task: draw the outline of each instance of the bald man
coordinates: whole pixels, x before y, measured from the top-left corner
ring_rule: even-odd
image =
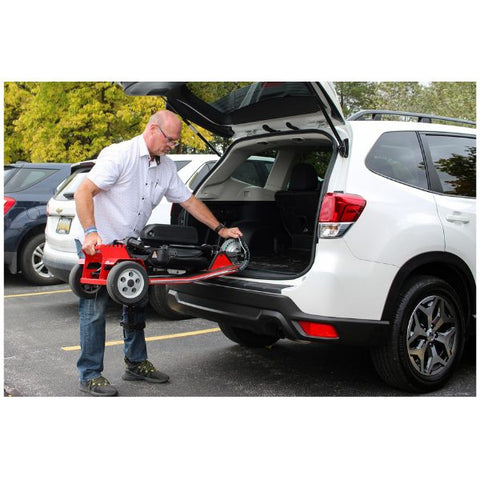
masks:
[[[178,175],[174,162],[167,155],[179,142],[182,126],[180,120],[171,112],[163,110],[152,115],[142,134],[130,140],[109,146],[102,150],[94,166],[75,193],[77,216],[83,234],[79,235],[83,252],[93,255],[97,246],[139,235],[149,218],[153,209],[164,196],[172,203],[178,203],[197,219],[219,234],[223,238],[237,238],[243,235],[238,228],[226,228],[216,218],[207,206],[193,195],[183,183]],[[102,374],[105,343],[105,322],[108,294],[104,289],[95,299],[80,299],[79,308],[81,353],[77,364],[81,391],[97,396],[113,396],[119,393]],[[155,368],[148,360],[144,332],[146,316],[145,308],[147,299],[134,307],[123,307],[122,322],[124,329],[124,358],[126,369],[122,377],[125,380],[165,383],[170,378]]]

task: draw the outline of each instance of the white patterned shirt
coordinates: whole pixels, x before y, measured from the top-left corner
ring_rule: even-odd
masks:
[[[94,214],[96,226],[104,244],[130,237],[138,237],[149,218],[153,209],[161,200],[165,196],[169,202],[181,203],[189,199],[192,194],[179,177],[174,162],[167,156],[161,156],[159,165],[154,161],[150,163],[150,156],[143,136],[139,135],[130,140],[108,146],[101,151],[94,166],[87,176],[101,191],[94,198]]]

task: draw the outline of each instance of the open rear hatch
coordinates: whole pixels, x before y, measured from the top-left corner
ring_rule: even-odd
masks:
[[[193,122],[216,135],[228,138],[236,138],[261,134],[267,132],[278,132],[312,128],[320,128],[327,131],[336,139],[340,153],[344,156],[348,155],[348,135],[338,126],[345,126],[345,120],[333,86],[330,82],[146,82],[120,82],[127,95],[162,96],[167,100],[167,108],[179,114],[184,120]]]
[[[224,156],[196,191],[196,195],[207,204],[219,220],[229,226],[239,226],[251,250],[251,260],[247,275],[252,278],[278,279],[296,277],[309,269],[313,261],[317,238],[318,210],[323,184],[337,155],[348,156],[350,130],[344,118],[332,84],[319,82],[191,82],[122,82],[125,93],[132,95],[156,95],[165,98],[167,107],[178,114],[184,119],[210,131],[214,134],[234,141]],[[172,221],[178,220],[179,224],[195,226],[204,242],[214,241],[207,228],[174,206],[172,210]],[[252,173],[240,175],[238,170],[257,157],[256,169],[260,167],[258,156],[264,159],[268,170],[267,179],[260,184],[251,179]],[[292,176],[294,167],[299,163],[315,164],[315,170],[302,171],[295,181]]]

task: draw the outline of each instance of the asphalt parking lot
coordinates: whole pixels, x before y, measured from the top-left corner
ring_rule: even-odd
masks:
[[[140,382],[126,382],[121,379],[123,368],[122,330],[119,324],[120,307],[112,303],[107,322],[107,342],[104,374],[119,390],[119,395],[132,397],[253,396],[406,396],[406,394],[385,385],[376,375],[367,350],[359,348],[314,344],[300,344],[282,340],[270,348],[250,349],[236,345],[223,336],[216,324],[202,319],[193,319],[178,321],[163,321],[151,310],[145,333],[148,343],[149,358],[157,368],[169,374],[172,380],[167,384],[157,385]],[[19,276],[12,276],[7,273],[5,277],[4,298],[4,390],[5,396],[50,397],[77,397],[88,396],[78,390],[76,363],[79,349],[78,340],[77,299],[65,284],[39,288],[28,284]],[[476,396],[476,371],[475,344],[470,344],[461,364],[453,379],[443,389],[425,396]]]

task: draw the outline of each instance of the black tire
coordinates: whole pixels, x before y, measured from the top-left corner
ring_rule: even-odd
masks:
[[[171,320],[181,320],[188,319],[193,317],[179,313],[169,307],[168,302],[168,285],[152,285],[149,290],[149,302],[152,307],[155,311],[162,319]]]
[[[100,291],[103,287],[100,285],[91,285],[79,283],[81,278],[83,270],[83,265],[79,264],[76,264],[71,271],[69,275],[69,285],[73,293],[80,298],[84,298],[88,299],[95,298]]]
[[[223,323],[219,323],[219,326],[223,334],[232,341],[242,346],[259,348],[260,347],[266,347],[272,345],[277,342],[280,338],[279,336],[262,334],[256,333],[246,329],[230,326]]]
[[[62,281],[49,273],[43,262],[43,251],[45,243],[45,237],[44,233],[39,233],[35,235],[25,243],[19,255],[19,259],[20,269],[25,279],[31,283],[44,286],[62,283]]]
[[[447,382],[461,359],[465,342],[465,318],[459,297],[453,288],[446,282],[436,277],[428,276],[419,276],[410,280],[400,292],[398,297],[397,308],[391,320],[392,324],[389,338],[386,344],[371,350],[372,360],[379,375],[389,385],[406,391],[420,393],[439,389]]]
[[[113,267],[108,274],[106,286],[110,297],[116,302],[123,305],[132,305],[141,302],[148,292],[148,276],[146,271],[142,266],[135,262],[131,261],[122,261]]]

